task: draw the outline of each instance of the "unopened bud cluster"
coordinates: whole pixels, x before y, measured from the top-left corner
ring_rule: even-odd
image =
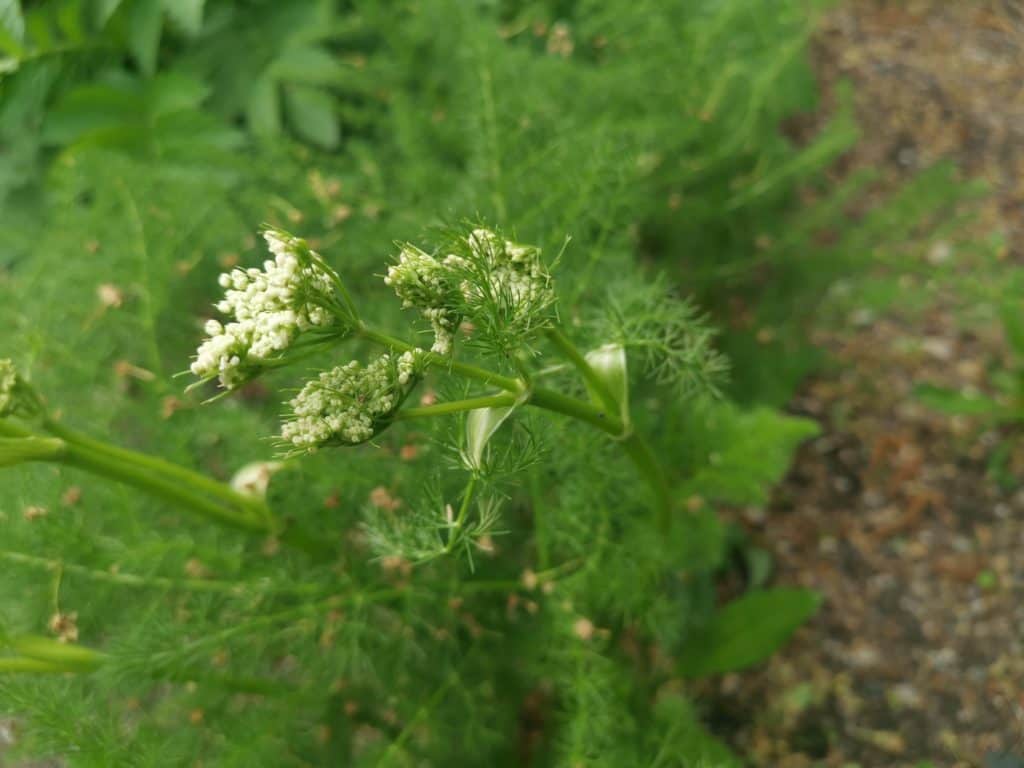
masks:
[[[412,245],[406,245],[401,251],[398,264],[390,266],[383,282],[395,290],[396,295],[401,299],[403,308],[418,308],[431,325],[436,338],[431,349],[438,354],[448,354],[460,319],[460,314],[453,304],[452,260],[457,257],[450,256],[443,260],[439,260]]]
[[[358,444],[370,440],[398,408],[421,374],[426,352],[416,349],[397,356],[385,354],[364,367],[357,361],[320,373],[317,379],[308,382],[290,403],[293,417],[282,426],[282,438],[293,450],[309,452],[324,444]]]
[[[227,323],[209,320],[204,328],[209,338],[198,349],[190,371],[203,380],[218,378],[223,388],[232,389],[248,380],[259,367],[286,351],[300,333],[316,328],[325,328],[335,322],[335,316],[328,308],[334,301],[334,286],[332,276],[322,261],[302,240],[275,229],[266,229],[264,237],[274,258],[264,262],[263,268],[236,269],[220,276],[219,282],[226,295],[216,306],[219,311],[232,319]]]
[[[541,262],[539,249],[505,240],[490,230],[477,228],[458,244],[461,254],[451,254],[439,259],[412,245],[403,246],[398,263],[390,267],[384,282],[394,289],[405,308],[416,307],[430,323],[435,335],[432,351],[443,354],[450,352],[455,330],[464,315],[472,319],[496,309],[504,319],[513,322],[552,303],[554,298],[549,276]]]
[[[463,280],[459,286],[466,304],[472,309],[480,307],[485,300],[495,301],[499,308],[513,319],[553,303],[554,296],[550,278],[541,260],[541,251],[537,247],[519,244],[501,238],[492,231],[477,228],[466,238],[472,257],[468,266],[471,275],[480,276],[475,280]]]

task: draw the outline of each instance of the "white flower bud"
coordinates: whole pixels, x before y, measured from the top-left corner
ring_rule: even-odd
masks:
[[[390,266],[384,280],[385,284],[393,288],[400,299],[404,308],[419,308],[424,318],[430,322],[435,335],[432,351],[442,355],[450,352],[455,330],[461,318],[453,305],[453,283],[451,270],[448,264],[440,262],[434,257],[411,245],[405,245],[401,251],[398,264]]]
[[[331,326],[335,321],[335,315],[324,307],[335,302],[333,277],[316,254],[301,240],[279,230],[266,229],[264,237],[275,259],[265,261],[262,270],[256,268],[236,269],[220,276],[218,282],[225,290],[224,298],[214,306],[234,321],[224,324],[210,319],[205,326],[207,338],[198,349],[190,370],[202,379],[218,378],[225,389],[233,389],[248,380],[264,364],[285,352],[302,331]]]

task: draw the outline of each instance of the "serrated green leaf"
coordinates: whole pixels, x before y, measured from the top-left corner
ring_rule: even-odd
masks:
[[[279,134],[281,130],[281,112],[279,88],[277,83],[266,77],[260,77],[253,83],[248,98],[246,106],[246,118],[250,129],[254,135],[262,137],[273,137]]]
[[[147,111],[152,118],[187,110],[198,110],[209,94],[209,87],[200,80],[178,73],[166,73],[157,77],[147,87]]]
[[[198,35],[202,28],[205,0],[162,0],[163,7],[172,21],[180,27],[185,34],[191,37]]]
[[[64,145],[71,143],[90,133],[120,126],[137,118],[143,112],[143,105],[137,92],[132,90],[108,85],[95,84],[80,87],[70,92],[46,115],[42,135],[44,143]]]
[[[163,10],[161,0],[136,0],[131,10],[128,46],[142,73],[152,76],[156,69],[156,63],[163,22]]]
[[[706,447],[702,461],[692,471],[690,479],[683,484],[683,495],[697,495],[712,500],[738,504],[760,504],[765,502],[772,486],[781,480],[790,466],[796,448],[804,441],[820,432],[819,424],[809,419],[791,416],[768,408],[760,408],[744,411],[729,403],[719,403],[706,408],[700,417],[700,444]]]
[[[982,416],[996,416],[1005,410],[1000,404],[991,398],[980,393],[972,394],[966,394],[953,390],[926,384],[917,386],[914,390],[915,397],[928,407],[947,415]]]
[[[346,72],[345,67],[327,51],[318,46],[287,47],[268,68],[267,76],[280,81],[318,85],[329,85],[338,83],[344,79]]]
[[[335,149],[340,141],[340,127],[334,111],[334,100],[329,93],[317,87],[301,85],[290,85],[285,87],[284,95],[288,124],[297,136],[324,149]]]
[[[820,594],[810,590],[790,588],[777,588],[750,592],[724,606],[704,629],[689,639],[679,657],[679,671],[687,677],[701,677],[741,670],[765,660],[784,645],[795,630],[816,613],[821,603]]]

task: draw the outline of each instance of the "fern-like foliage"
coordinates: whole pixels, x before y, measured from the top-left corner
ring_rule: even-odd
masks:
[[[76,765],[482,765],[733,766],[738,761],[705,731],[677,683],[671,656],[715,607],[714,573],[725,563],[728,533],[710,505],[761,502],[813,426],[763,406],[783,401],[812,358],[801,338],[808,312],[836,272],[954,197],[951,179],[913,186],[851,228],[843,204],[859,192],[849,186],[807,210],[794,207],[800,185],[825,189],[823,170],[857,135],[845,109],[806,147],[780,135],[779,121],[816,105],[804,49],[812,21],[802,0],[783,0],[768,14],[744,1],[579,0],[521,3],[222,0],[0,0],[0,358],[11,357],[65,424],[229,481],[240,467],[269,458],[282,401],[307,373],[302,366],[261,378],[215,408],[203,408],[172,375],[186,369],[216,301],[216,274],[266,258],[253,233],[265,221],[303,235],[341,275],[369,321],[390,328],[410,324],[380,279],[399,242],[418,242],[464,216],[503,228],[557,259],[558,317],[584,348],[622,344],[635,423],[669,467],[672,499],[701,495],[710,506],[678,515],[668,536],[653,527],[648,494],[613,446],[570,423],[518,412],[497,432],[477,466],[484,488],[456,553],[442,552],[464,485],[462,421],[399,422],[367,446],[288,461],[269,483],[268,503],[338,553],[328,562],[188,518],[171,506],[69,468],[40,464],[4,469],[0,493],[0,638],[77,631],[78,643],[106,654],[92,674],[45,677],[0,673],[0,713],[19,721],[19,750]],[[514,335],[500,334],[500,312],[482,316],[470,355],[534,383],[569,376],[536,363],[553,306],[544,305]],[[425,402],[466,397],[434,374],[424,381]],[[338,364],[331,351],[309,357],[308,374]]]

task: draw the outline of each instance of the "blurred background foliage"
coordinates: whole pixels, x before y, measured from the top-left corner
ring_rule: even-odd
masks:
[[[325,454],[289,466],[270,490],[281,509],[344,546],[343,559],[330,568],[194,523],[127,490],[48,468],[5,473],[0,489],[2,625],[38,633],[54,613],[76,611],[82,639],[119,660],[86,679],[0,678],[0,708],[25,719],[24,749],[82,765],[217,764],[712,766],[739,764],[699,723],[682,679],[730,664],[700,655],[738,620],[715,624],[716,579],[743,547],[713,514],[714,503],[761,504],[814,424],[779,411],[803,376],[824,361],[806,340],[815,309],[833,282],[892,248],[963,195],[948,167],[934,168],[880,202],[864,202],[874,177],[858,173],[836,186],[828,171],[858,137],[843,90],[823,109],[805,50],[818,4],[804,0],[760,4],[739,0],[348,1],[306,0],[0,0],[0,353],[14,357],[70,424],[227,478],[240,466],[273,453],[260,436],[273,434],[284,376],[201,411],[170,375],[186,368],[214,299],[218,271],[263,260],[254,232],[266,220],[308,238],[342,274],[369,316],[395,328],[401,321],[379,278],[396,242],[469,215],[499,224],[554,255],[571,236],[557,269],[562,315],[584,345],[604,342],[594,310],[638,294],[659,273],[667,292],[689,295],[713,318],[732,368],[722,401],[684,401],[647,380],[633,381],[638,427],[651,433],[689,510],[666,538],[643,515],[643,492],[613,450],[568,425],[525,418],[519,428],[538,438],[542,457],[508,493],[493,553],[477,552],[474,571],[447,561],[414,570],[372,548],[376,526],[402,526],[388,498],[415,510],[446,459],[439,428],[394,428],[373,448]],[[803,593],[785,606],[753,599],[751,610],[780,620],[759,649],[737,651],[736,667],[760,659],[814,608]],[[186,575],[245,580],[246,588],[227,594],[179,591],[153,579]],[[26,556],[143,576],[140,589],[32,564]],[[273,696],[239,693],[239,679],[260,673],[281,682]],[[521,576],[523,570],[550,574],[551,596]]]

